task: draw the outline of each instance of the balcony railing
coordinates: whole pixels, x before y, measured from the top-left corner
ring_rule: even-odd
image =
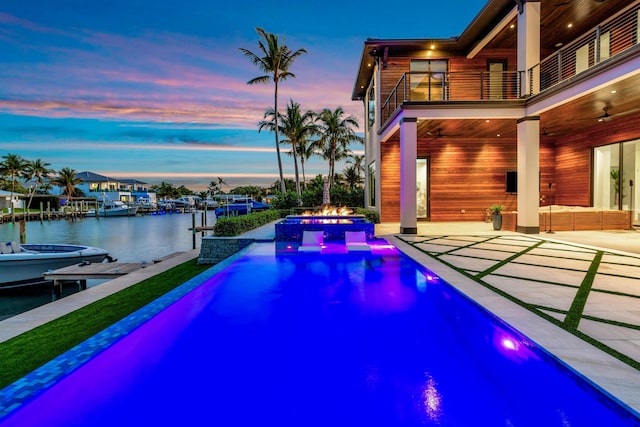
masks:
[[[393,89],[381,108],[381,122],[384,123],[401,104],[408,102],[476,101],[512,100],[520,98],[521,77],[523,73],[515,71],[499,72],[481,71],[483,72],[412,72],[404,73]]]
[[[384,125],[398,107],[404,103],[411,102],[487,101],[510,100],[537,94],[549,89],[562,82],[611,58],[621,55],[640,44],[640,1],[636,1],[582,36],[561,48],[527,71],[526,76],[522,71],[502,72],[412,72],[404,73],[381,106],[381,124]]]
[[[640,31],[638,25],[640,18],[640,2],[635,2],[582,36],[557,51],[529,70],[528,74],[529,94],[535,94],[544,91],[608,59],[616,56],[638,45],[640,41]]]

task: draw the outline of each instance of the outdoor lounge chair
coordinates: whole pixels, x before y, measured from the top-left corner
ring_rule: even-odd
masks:
[[[299,252],[315,252],[317,253],[322,252],[324,233],[323,231],[312,231],[304,230],[303,235],[302,242],[298,249]]]
[[[365,232],[363,231],[345,231],[345,243],[348,251],[350,252],[354,251],[367,252],[371,252],[371,245],[367,244]]]

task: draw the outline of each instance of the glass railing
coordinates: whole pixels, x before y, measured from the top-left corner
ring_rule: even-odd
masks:
[[[624,53],[637,46],[640,41],[640,31],[639,27],[640,13],[640,2],[637,1],[585,34],[546,58],[529,70],[528,75],[529,94],[536,94],[546,90],[599,64],[609,59]]]
[[[381,108],[381,115],[382,123],[385,123],[397,108],[404,103],[411,102],[487,101],[494,101],[511,100],[520,98],[521,77],[523,73],[515,71],[499,72],[481,71],[483,72],[412,72],[404,73],[392,90]]]

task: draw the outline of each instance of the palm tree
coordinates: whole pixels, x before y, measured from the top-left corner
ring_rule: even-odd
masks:
[[[295,75],[288,70],[297,57],[306,52],[306,49],[299,49],[293,52],[285,45],[280,46],[278,36],[271,33],[267,33],[264,29],[257,27],[256,31],[262,39],[258,43],[260,51],[260,56],[244,48],[240,48],[244,55],[265,74],[254,78],[246,83],[250,85],[261,83],[267,83],[273,80],[274,86],[274,99],[275,139],[279,172],[281,193],[286,192],[279,144],[278,125],[278,86],[280,81],[283,81],[290,77],[295,78]]]
[[[0,173],[5,176],[9,176],[11,180],[11,202],[12,210],[11,221],[15,223],[15,209],[13,209],[13,194],[15,191],[15,182],[16,178],[21,176],[25,173],[25,168],[28,162],[20,156],[15,154],[8,154],[2,157],[4,161],[0,163]]]
[[[348,164],[352,164],[360,176],[364,173],[364,167],[365,155],[351,154],[350,159],[345,162]]]
[[[315,155],[319,155],[317,150],[317,146],[316,141],[310,141],[306,140],[304,141],[299,141],[298,150],[298,155],[300,156],[300,160],[303,178],[303,182],[306,189],[305,161],[309,159]]]
[[[217,182],[213,181],[211,181],[208,186],[209,194],[212,196],[218,193],[220,190]]]
[[[300,104],[290,100],[285,115],[279,114],[281,120],[279,130],[287,139],[280,140],[280,143],[292,144],[292,150],[288,153],[294,157],[295,182],[297,195],[301,195],[300,180],[299,175],[298,162],[299,146],[306,143],[308,137],[312,135],[315,131],[315,126],[313,123],[313,117],[314,113],[310,110],[302,114],[300,110]],[[272,131],[275,129],[275,110],[271,108],[267,108],[264,116],[264,120],[259,123],[259,131],[266,127]]]
[[[336,156],[339,151],[346,152],[349,145],[353,142],[363,143],[363,138],[355,134],[355,129],[359,127],[358,121],[356,117],[351,115],[344,118],[344,111],[342,107],[338,107],[333,111],[327,108],[323,109],[317,116],[316,121],[320,123],[318,127],[320,138],[317,143],[329,160],[329,185],[332,189],[334,181]]]
[[[362,176],[361,176],[360,172],[355,165],[351,165],[346,167],[341,175],[341,178],[352,190],[358,186],[364,181]]]
[[[60,170],[57,177],[52,180],[52,183],[62,188],[64,193],[67,197],[67,206],[76,191],[76,186],[83,180],[76,176],[76,170],[66,167]]]
[[[221,177],[217,177],[217,183],[221,193],[223,193],[222,186],[224,185],[228,185],[227,181],[223,178]]]
[[[38,159],[34,161],[27,162],[25,169],[24,175],[27,180],[35,180],[35,185],[30,189],[29,201],[26,208],[30,208],[34,194],[36,194],[39,185],[44,185],[44,179],[50,180],[50,176],[54,171],[49,168],[50,164],[42,161],[41,159]]]

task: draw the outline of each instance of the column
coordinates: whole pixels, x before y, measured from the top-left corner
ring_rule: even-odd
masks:
[[[405,234],[417,234],[416,168],[417,148],[417,118],[403,118],[400,123],[400,233]]]
[[[517,68],[521,73],[523,80],[521,83],[521,96],[538,94],[540,90],[540,71],[537,67],[532,70],[530,69],[540,63],[540,1],[528,1],[519,5],[517,36]]]
[[[539,195],[540,191],[539,182],[540,173],[539,164],[540,152],[539,148],[540,144],[539,117],[536,116],[532,117],[525,117],[517,121],[517,169],[518,173],[517,212],[517,226],[516,231],[528,234],[536,234],[540,232],[539,221]]]

